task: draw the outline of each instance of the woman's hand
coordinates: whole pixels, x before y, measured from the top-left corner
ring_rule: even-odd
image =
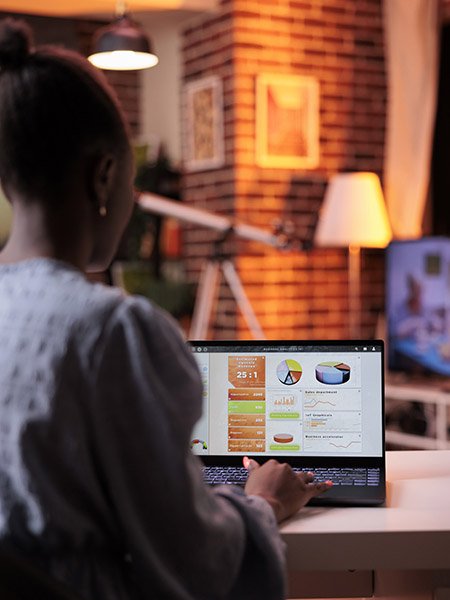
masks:
[[[332,481],[318,483],[314,482],[314,474],[310,472],[306,473],[295,473],[289,465],[272,459],[266,462],[261,466],[254,460],[244,457],[244,466],[249,470],[249,476],[244,491],[249,495],[257,495],[263,497],[272,507],[278,522],[291,516],[308,503],[310,499],[324,492],[332,486]]]

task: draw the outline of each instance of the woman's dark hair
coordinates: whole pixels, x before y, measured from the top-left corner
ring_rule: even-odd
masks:
[[[108,151],[118,154],[124,153],[129,146],[127,126],[115,96],[101,73],[76,53],[53,47],[33,48],[30,29],[23,22],[10,19],[0,21],[0,180],[6,191],[14,190],[26,196],[42,199],[53,198],[62,193],[69,182],[70,172],[80,159]]]

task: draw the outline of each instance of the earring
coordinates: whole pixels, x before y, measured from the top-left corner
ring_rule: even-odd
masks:
[[[105,217],[107,215],[107,211],[106,206],[103,206],[103,205],[99,207],[99,214],[101,217]]]

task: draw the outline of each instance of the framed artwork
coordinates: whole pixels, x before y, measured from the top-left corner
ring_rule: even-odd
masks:
[[[185,168],[190,171],[198,171],[223,167],[225,161],[224,156],[223,100],[223,92],[222,81],[217,75],[190,82],[185,85],[184,95],[185,151]]]
[[[285,74],[262,74],[257,77],[256,84],[256,162],[260,167],[313,169],[319,165],[319,83],[316,77]]]

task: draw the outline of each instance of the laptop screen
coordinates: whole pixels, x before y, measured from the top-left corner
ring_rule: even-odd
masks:
[[[191,346],[201,373],[203,384],[203,415],[194,430],[191,444],[193,453],[204,456],[236,456],[251,455],[269,457],[382,457],[384,445],[383,424],[383,341],[358,342],[281,342],[192,342]]]

